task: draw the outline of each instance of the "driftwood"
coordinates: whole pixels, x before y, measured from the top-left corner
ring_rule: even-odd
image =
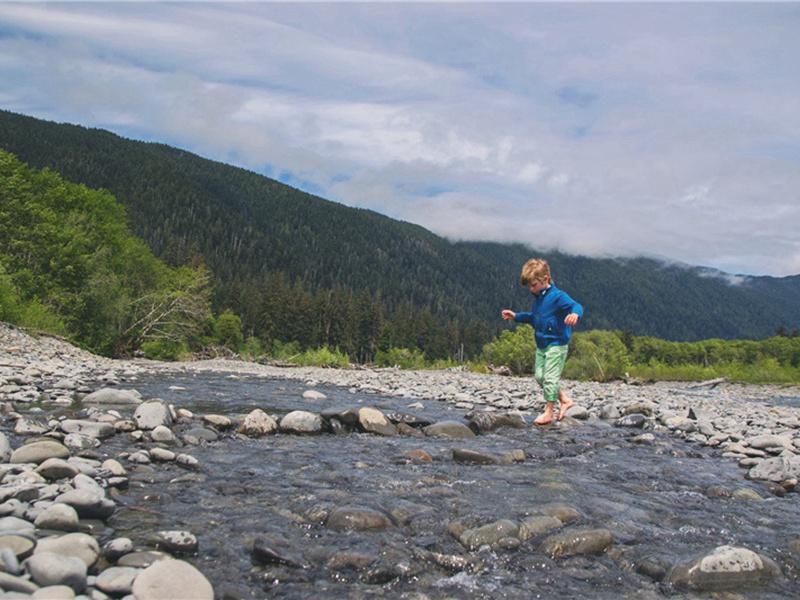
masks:
[[[689,389],[694,389],[706,387],[714,388],[718,385],[727,381],[727,377],[721,377],[716,379],[711,380],[697,383],[690,386],[689,385]]]

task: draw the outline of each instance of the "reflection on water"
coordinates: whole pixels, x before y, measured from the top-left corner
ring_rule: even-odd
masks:
[[[354,598],[379,597],[438,598],[606,598],[707,597],[670,588],[658,582],[658,573],[676,562],[725,544],[743,546],[769,556],[781,566],[786,579],[755,590],[736,590],[746,598],[785,598],[796,594],[798,557],[789,547],[800,539],[796,493],[780,499],[770,496],[761,484],[744,479],[742,469],[710,452],[655,431],[655,442],[633,443],[634,432],[593,420],[568,428],[505,430],[468,440],[415,437],[383,437],[361,434],[304,437],[283,435],[251,440],[228,435],[216,443],[184,449],[204,465],[199,479],[175,467],[158,466],[153,474],[135,475],[127,495],[142,511],[120,510],[111,522],[117,533],[143,542],[153,530],[188,529],[200,539],[200,552],[189,559],[210,578],[219,597]],[[463,419],[465,413],[446,403],[422,400],[423,408],[407,409],[410,401],[348,392],[338,388],[317,388],[329,397],[320,401],[302,399],[306,387],[298,382],[205,374],[138,381],[136,387],[147,399],[157,397],[195,412],[243,416],[258,407],[274,415],[301,408],[315,413],[334,406],[371,406],[387,412],[406,411],[433,421]],[[546,535],[533,536],[516,549],[467,551],[450,531],[454,524],[480,525],[502,519],[520,522],[545,504],[563,503],[580,511],[580,518],[566,527],[608,528],[615,542],[605,554],[552,558],[538,548]],[[331,510],[344,505],[370,506],[391,515],[397,526],[377,532],[333,531],[318,522]],[[521,448],[527,457],[525,462],[484,466],[461,464],[451,460],[455,447],[500,454]],[[294,563],[258,567],[251,560],[250,547],[259,537]],[[376,561],[366,569],[335,569],[328,561],[344,552],[373,557]],[[468,558],[469,568],[452,568],[429,559],[431,554]],[[431,463],[411,462],[404,453],[418,449],[426,450],[435,460]],[[744,499],[741,490],[757,491],[764,500]]]

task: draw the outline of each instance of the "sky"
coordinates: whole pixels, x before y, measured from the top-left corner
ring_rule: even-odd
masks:
[[[800,273],[800,2],[264,2],[0,2],[0,108],[56,122],[106,129],[130,139],[159,142],[260,173],[327,199],[415,223],[449,239],[526,243],[533,249],[597,257],[647,256],[739,274],[785,276]]]

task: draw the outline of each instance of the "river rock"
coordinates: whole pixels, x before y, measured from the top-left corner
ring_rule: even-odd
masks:
[[[494,546],[507,538],[516,538],[519,532],[519,528],[517,524],[510,520],[506,519],[502,519],[476,528],[466,530],[459,535],[459,542],[469,550],[474,550],[485,545]]]
[[[111,516],[114,512],[116,508],[116,504],[104,496],[104,494],[95,490],[87,489],[74,489],[65,492],[56,498],[54,502],[67,504],[73,507],[81,518],[96,518],[104,520]]]
[[[81,401],[85,404],[99,404],[122,405],[137,405],[142,403],[141,394],[135,390],[125,390],[113,388],[103,388],[85,396]]]
[[[34,583],[43,587],[65,585],[80,593],[86,588],[87,578],[87,564],[79,558],[72,556],[65,556],[52,552],[38,552],[25,561],[25,567]]]
[[[153,536],[151,543],[156,549],[165,551],[169,553],[188,553],[195,552],[198,548],[198,541],[195,535],[188,531],[160,531]]]
[[[522,520],[519,529],[519,537],[523,542],[535,536],[543,534],[553,530],[562,527],[564,523],[558,518],[548,515],[533,515]]]
[[[70,533],[60,536],[40,539],[34,551],[34,556],[42,552],[50,552],[65,556],[76,557],[83,561],[87,568],[92,567],[97,561],[100,555],[100,550],[98,542],[90,535],[83,533],[77,532],[75,533]]]
[[[638,413],[624,415],[613,423],[617,427],[639,428],[641,429],[646,427],[648,420],[645,415]]]
[[[136,578],[132,587],[133,596],[137,600],[158,600],[171,599],[214,600],[214,591],[212,586],[202,573],[193,566],[185,561],[174,559],[159,560],[145,569]]]
[[[14,463],[31,463],[40,464],[50,458],[66,458],[70,456],[70,450],[59,442],[54,440],[42,440],[23,445],[15,450],[12,454],[9,462]]]
[[[328,528],[336,530],[379,531],[389,529],[395,526],[392,521],[388,516],[382,512],[371,508],[360,506],[343,506],[335,509],[331,511],[326,520],[325,524]]]
[[[423,431],[426,436],[435,437],[458,438],[469,439],[477,436],[466,424],[460,422],[447,420],[435,423],[424,428]]]
[[[121,597],[132,593],[134,581],[142,570],[136,568],[115,566],[102,571],[97,577],[94,585],[101,591],[113,597]]]
[[[220,431],[227,431],[235,428],[236,424],[231,418],[223,415],[211,414],[202,416],[202,422],[211,426]]]
[[[12,454],[12,449],[9,441],[5,433],[0,432],[0,463],[5,463],[9,462]]]
[[[800,456],[793,455],[791,456],[781,456],[762,460],[748,471],[748,478],[756,480],[765,480],[777,483],[800,477]]]
[[[501,460],[498,456],[491,454],[468,449],[458,448],[452,451],[453,460],[458,463],[475,464],[480,464],[484,465],[491,464],[497,464],[501,462]]]
[[[255,409],[245,417],[238,431],[240,433],[249,437],[259,437],[275,433],[278,429],[278,423],[269,415],[261,409]]]
[[[668,574],[665,581],[678,586],[685,586],[693,589],[711,591],[735,589],[742,587],[748,587],[781,577],[781,570],[772,560],[746,548],[726,545],[718,547],[709,554],[696,558],[685,564],[675,566]]]
[[[111,423],[86,420],[66,419],[60,422],[59,426],[62,431],[68,434],[73,433],[77,433],[98,439],[104,439],[113,436],[116,431],[114,426]]]
[[[49,506],[40,513],[35,519],[34,524],[39,529],[63,531],[76,531],[79,527],[79,517],[76,510],[72,507],[66,504],[55,503]]]
[[[363,407],[358,412],[359,424],[365,432],[381,435],[390,436],[398,435],[397,427],[379,410],[369,407]]]
[[[289,413],[282,418],[279,425],[280,430],[287,433],[302,434],[317,434],[322,432],[323,426],[323,421],[320,416],[307,411],[296,410]]]
[[[578,555],[579,554],[594,554],[604,552],[614,542],[612,533],[606,529],[577,529],[557,533],[549,537],[541,544],[540,549],[553,557]]]
[[[467,413],[466,418],[469,422],[469,427],[477,433],[487,433],[504,427],[508,427],[520,429],[528,426],[523,416],[517,412],[502,413],[480,410]]]
[[[23,560],[31,555],[35,547],[36,543],[32,536],[9,533],[2,533],[0,536],[0,548],[9,549],[18,560]]]
[[[153,399],[139,405],[136,409],[133,416],[138,428],[144,430],[152,430],[160,425],[165,426],[171,425],[172,421],[172,415],[168,405],[162,399]]]
[[[324,400],[328,397],[323,393],[316,390],[306,390],[302,395],[303,399],[316,400]]]
[[[150,437],[153,442],[170,445],[175,444],[177,441],[175,436],[171,429],[163,425],[157,425],[150,433]]]
[[[72,464],[60,458],[50,458],[42,462],[35,470],[35,471],[50,481],[56,481],[62,479],[70,479],[76,476],[79,472],[78,468]]]

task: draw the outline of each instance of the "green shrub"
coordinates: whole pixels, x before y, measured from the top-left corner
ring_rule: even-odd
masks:
[[[321,367],[344,368],[349,367],[350,363],[348,356],[340,352],[338,348],[334,350],[330,350],[327,345],[315,350],[307,350],[299,356],[293,359],[294,362],[302,366],[314,366]]]
[[[569,355],[564,371],[564,376],[571,379],[602,381],[609,381],[624,377],[626,372],[630,371],[630,361],[627,348],[620,336],[613,332],[595,330],[587,332],[576,333],[571,340]]]
[[[405,348],[398,348],[394,347],[387,350],[382,350],[377,352],[375,358],[375,362],[378,366],[385,367],[398,367],[405,370],[424,369],[426,365],[425,353],[417,349],[412,350]]]
[[[519,325],[513,330],[504,330],[498,339],[484,346],[483,357],[486,362],[495,366],[506,366],[518,375],[525,374],[533,374],[536,348],[534,329],[529,325]]]
[[[189,354],[189,349],[185,344],[162,339],[162,340],[144,342],[140,348],[147,358],[154,360],[167,361],[173,361]]]

